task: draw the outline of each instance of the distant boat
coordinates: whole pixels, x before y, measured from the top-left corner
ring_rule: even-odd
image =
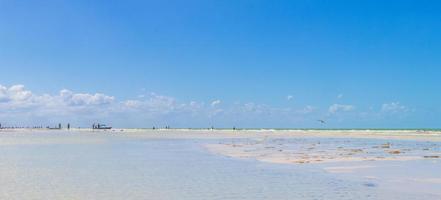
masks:
[[[96,124],[93,124],[93,129],[105,130],[109,130],[113,128],[104,124],[101,124],[97,123],[99,124],[94,125]]]
[[[49,126],[46,128],[53,130],[57,130],[62,129],[61,124],[61,123],[57,125],[59,126],[55,127],[49,127]]]

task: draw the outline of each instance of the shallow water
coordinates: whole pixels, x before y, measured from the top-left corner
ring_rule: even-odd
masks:
[[[153,199],[157,200],[180,199],[254,199],[386,199],[440,199],[437,195],[430,192],[419,192],[397,193],[395,188],[382,187],[381,179],[367,179],[351,174],[328,173],[325,169],[334,165],[280,165],[225,157],[210,153],[203,146],[208,143],[215,143],[219,140],[197,139],[155,139],[112,134],[69,133],[63,132],[41,132],[37,133],[0,133],[0,195],[0,199]],[[394,163],[388,162],[384,172],[373,169],[366,169],[360,173],[367,176],[373,174],[395,176],[386,171],[394,168]],[[428,161],[417,161],[398,169],[405,170],[417,169]],[[440,165],[434,163],[430,169],[436,171]]]

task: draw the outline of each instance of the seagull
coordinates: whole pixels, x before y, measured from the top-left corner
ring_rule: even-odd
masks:
[[[323,120],[316,120],[319,122],[323,124],[325,124],[327,123]]]

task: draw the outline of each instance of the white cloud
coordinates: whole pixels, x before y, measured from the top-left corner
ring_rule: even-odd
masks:
[[[16,101],[25,101],[32,97],[32,92],[24,89],[26,88],[22,85],[14,85],[8,89],[9,95],[11,100]]]
[[[313,106],[307,105],[309,106],[304,107],[303,109],[299,111],[299,113],[304,114],[308,114],[313,112],[317,110],[317,108]]]
[[[16,85],[8,87],[0,85],[0,121],[4,122],[14,118],[18,121],[27,118],[32,123],[36,120],[42,120],[59,122],[64,119],[69,122],[78,119],[84,125],[105,119],[118,120],[126,124],[132,123],[141,126],[159,123],[180,123],[184,126],[192,126],[194,121],[204,125],[221,122],[239,125],[243,123],[252,126],[258,124],[260,126],[276,124],[282,126],[288,125],[292,126],[297,121],[302,121],[301,126],[305,126],[308,121],[315,123],[314,119],[319,115],[328,114],[327,110],[320,110],[313,106],[308,105],[303,108],[279,107],[252,102],[246,103],[237,103],[229,104],[218,99],[208,102],[200,102],[196,101],[182,102],[173,97],[150,93],[140,98],[136,96],[132,99],[118,100],[112,96],[100,93],[83,93],[64,89],[55,94],[36,94],[21,85]],[[351,105],[335,104],[329,107],[329,113],[346,112],[356,109]],[[386,110],[391,110],[392,103],[384,106]],[[293,100],[293,96],[289,95],[286,100]]]
[[[54,115],[66,114],[71,113],[88,111],[93,112],[98,107],[104,105],[112,104],[114,100],[114,97],[98,93],[94,94],[81,93],[77,93],[67,90],[61,90],[58,95],[50,95],[46,94],[40,95],[35,95],[30,91],[25,89],[24,85],[14,85],[8,88],[0,85],[0,107],[4,113],[8,112],[33,114],[36,115],[49,112]]]
[[[61,91],[60,92],[59,96],[64,100],[64,102],[70,105],[80,106],[89,105],[103,105],[112,103],[114,101],[114,97],[105,95],[100,93],[93,94],[81,93],[74,93],[71,91],[65,89]]]
[[[22,85],[14,85],[8,88],[4,86],[0,85],[0,102],[8,102],[15,101],[13,102],[20,101],[25,101],[31,98],[32,96],[32,92],[25,89],[26,88]]]
[[[142,106],[142,102],[138,100],[128,100],[124,102],[123,101],[123,105],[127,107],[127,108],[131,108],[136,109]]]
[[[381,108],[382,113],[383,112],[391,113],[406,112],[410,110],[405,106],[402,105],[398,102],[393,102],[389,103],[384,103]]]
[[[334,114],[340,112],[347,112],[351,111],[355,109],[355,106],[351,105],[334,104],[330,106],[328,110],[330,112],[328,113]]]
[[[289,101],[290,101],[294,99],[295,98],[291,95],[289,95],[285,98]]]
[[[184,116],[183,118],[193,117],[210,118],[223,114],[224,110],[219,108],[219,106],[222,102],[220,100],[216,100],[207,105],[202,102],[192,101],[185,103],[178,102],[175,98],[166,96],[158,95],[152,92],[149,99],[145,100],[127,100],[123,102],[121,108],[122,112],[134,112],[139,113],[140,117],[156,118],[160,118],[165,116],[174,117]]]
[[[122,109],[128,108],[129,109],[133,111],[147,112],[153,114],[167,114],[180,109],[183,105],[178,104],[176,100],[174,98],[166,96],[155,94],[157,93],[151,93],[149,98],[146,100],[127,100],[122,103],[123,107]]]
[[[211,105],[213,107],[215,107],[221,104],[221,101],[220,100],[216,100],[212,102]]]

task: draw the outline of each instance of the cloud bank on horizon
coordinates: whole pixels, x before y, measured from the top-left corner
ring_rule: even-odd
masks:
[[[311,105],[306,105],[302,107],[279,107],[253,102],[242,103],[238,102],[227,104],[218,98],[209,102],[195,101],[183,102],[171,97],[153,93],[146,95],[140,95],[136,98],[130,99],[118,99],[112,95],[99,93],[91,94],[71,91],[67,89],[62,89],[56,94],[36,94],[29,90],[23,85],[18,84],[7,87],[0,84],[0,120],[4,125],[19,126],[51,125],[59,123],[71,123],[78,126],[87,126],[92,123],[105,121],[120,127],[145,127],[170,125],[176,127],[206,127],[215,126],[219,127],[276,128],[308,128],[313,127],[326,128],[316,122],[319,118],[330,122],[330,127],[341,127],[344,120],[374,121],[392,115],[398,115],[402,117],[412,112],[411,109],[397,102],[384,103],[376,110],[370,108],[366,111],[359,110],[355,105],[335,103],[326,108],[321,108]]]

